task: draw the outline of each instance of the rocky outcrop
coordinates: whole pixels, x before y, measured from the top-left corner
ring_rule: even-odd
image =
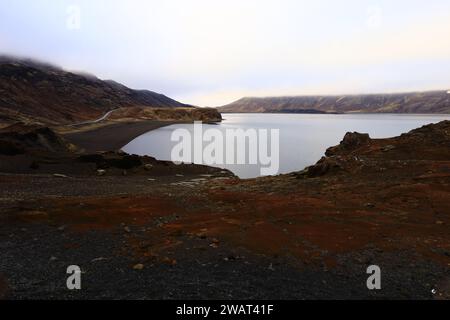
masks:
[[[0,155],[13,155],[30,153],[41,152],[62,153],[74,151],[75,147],[67,142],[48,127],[36,125],[29,125],[21,123],[18,123],[0,130]]]
[[[447,161],[450,157],[450,121],[443,121],[439,123],[427,125],[404,134],[398,137],[386,139],[371,139],[368,134],[364,134],[355,132],[346,134],[340,144],[329,148],[326,152],[326,156],[319,160],[315,165],[311,166],[300,172],[293,174],[301,178],[312,178],[326,175],[343,173],[348,174],[365,174],[371,172],[379,172],[391,168],[399,171],[408,164],[412,162],[431,161]]]
[[[330,173],[334,173],[338,172],[343,169],[342,168],[341,164],[339,162],[336,158],[322,157],[315,165],[308,167],[304,170],[296,174],[299,177],[319,177]]]
[[[354,151],[362,146],[369,144],[371,140],[368,134],[363,134],[355,132],[348,132],[338,146],[330,147],[326,152],[326,156],[332,156],[344,152]]]
[[[222,121],[222,116],[216,109],[212,108],[163,108],[130,107],[117,110],[110,117],[110,119],[134,119],[147,120],[170,121],[187,121],[218,122]]]
[[[114,168],[126,170],[131,169],[142,166],[144,157],[142,157],[135,155],[130,155],[120,152],[106,152],[101,154],[83,155],[78,158],[79,162],[90,163],[95,163],[98,169],[102,170],[110,168]],[[150,159],[156,161],[155,159],[147,157],[144,159]]]

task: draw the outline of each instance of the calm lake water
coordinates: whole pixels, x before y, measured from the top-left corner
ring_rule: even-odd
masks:
[[[450,115],[425,115],[369,114],[323,115],[289,114],[224,114],[224,121],[217,125],[203,125],[203,131],[209,128],[218,129],[223,132],[227,129],[279,129],[280,136],[279,145],[279,173],[287,173],[302,170],[307,166],[314,164],[321,158],[328,147],[339,144],[346,132],[353,131],[364,133],[369,133],[372,138],[384,138],[396,136],[427,124],[434,123],[444,120],[450,120]],[[174,130],[181,128],[185,128],[193,134],[194,130],[194,124],[178,124],[151,131],[137,138],[124,147],[124,151],[131,154],[148,155],[161,160],[170,160],[172,149],[178,142],[171,142],[171,135]],[[229,169],[241,178],[250,178],[260,176],[260,165],[234,165],[219,165],[219,167]]]

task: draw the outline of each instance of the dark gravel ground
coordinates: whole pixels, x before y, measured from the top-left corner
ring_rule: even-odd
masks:
[[[430,262],[412,258],[412,253],[386,254],[371,250],[340,257],[340,266],[331,270],[319,265],[306,265],[297,259],[257,255],[241,248],[229,248],[224,244],[212,249],[207,240],[198,238],[185,238],[182,246],[170,253],[178,259],[175,265],[158,262],[146,263],[142,270],[134,270],[133,266],[140,262],[126,253],[126,235],[120,230],[104,232],[73,233],[54,226],[39,224],[17,225],[13,227],[0,225],[0,275],[7,280],[9,288],[6,298],[13,299],[296,299],[433,299],[432,290],[448,270]],[[366,268],[371,261],[376,261],[382,269],[382,291],[369,291],[366,286]],[[82,290],[72,292],[66,288],[66,270],[69,265],[79,265],[82,270]]]
[[[25,222],[18,220],[0,219],[0,296],[9,299],[286,299],[294,300],[309,299],[432,299],[442,290],[448,291],[449,269],[435,262],[426,260],[412,251],[383,252],[375,247],[336,257],[337,267],[329,268],[319,259],[316,264],[288,256],[261,255],[247,249],[221,242],[215,247],[210,246],[212,240],[185,234],[178,235],[181,245],[169,249],[163,254],[176,260],[176,265],[155,259],[142,261],[130,245],[129,238],[144,239],[157,227],[154,220],[124,233],[124,225],[118,225],[112,230],[103,230],[76,232],[67,227],[46,221]],[[176,184],[185,181],[192,181],[196,176],[155,177],[154,181],[148,181],[149,176],[112,177],[94,177],[56,178],[51,175],[2,175],[0,181],[2,188],[0,205],[1,219],[10,210],[28,210],[39,203],[39,199],[92,196],[96,195],[168,194],[180,191],[188,198],[196,193],[201,182],[190,186]],[[382,291],[369,291],[366,286],[367,267],[373,264],[380,265],[382,272]],[[69,291],[66,286],[68,265],[79,265],[82,270],[82,291]],[[143,270],[134,270],[134,265],[143,263]],[[434,288],[437,294],[431,293]]]

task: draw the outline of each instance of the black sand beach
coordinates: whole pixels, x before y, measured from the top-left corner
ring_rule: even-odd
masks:
[[[137,137],[149,131],[173,124],[178,122],[168,121],[159,121],[152,120],[148,121],[128,122],[113,123],[113,124],[97,128],[91,130],[65,134],[64,137],[70,142],[77,146],[82,148],[87,152],[107,151],[118,150]]]

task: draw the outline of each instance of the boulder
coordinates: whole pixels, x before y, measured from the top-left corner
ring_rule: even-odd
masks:
[[[324,157],[322,157],[322,159],[314,165],[307,168],[303,171],[302,171],[300,175],[310,177],[317,177],[322,176],[329,173],[335,173],[343,169],[336,159],[332,158]]]
[[[363,134],[355,132],[348,132],[338,146],[330,147],[326,152],[326,156],[331,156],[339,154],[343,152],[353,151],[361,147],[370,143],[371,139],[369,134]]]

